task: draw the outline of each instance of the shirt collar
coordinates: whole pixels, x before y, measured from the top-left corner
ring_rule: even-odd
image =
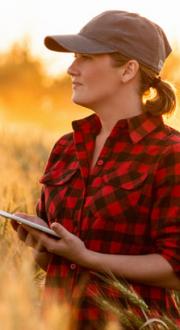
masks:
[[[72,123],[72,127],[74,131],[83,131],[86,135],[88,134],[93,135],[91,134],[96,135],[100,132],[101,128],[101,123],[99,117],[95,114],[93,114],[89,116],[82,119],[73,121]]]
[[[162,116],[154,116],[148,113],[143,113],[143,114],[133,117],[127,120],[128,121],[129,133],[131,139],[133,143],[136,143],[143,139],[144,137],[156,129],[158,126],[163,125],[163,121]]]
[[[111,133],[114,135],[118,136],[119,131],[123,129],[127,130],[131,139],[133,143],[137,143],[141,140],[147,135],[156,129],[158,126],[163,125],[163,121],[162,116],[154,116],[148,113],[144,113],[142,114],[131,118],[119,120],[114,127]],[[100,131],[101,127],[101,123],[97,115],[93,114],[85,118],[78,120],[72,122],[72,126],[75,131],[79,130],[83,130],[85,134],[90,134],[97,135]]]

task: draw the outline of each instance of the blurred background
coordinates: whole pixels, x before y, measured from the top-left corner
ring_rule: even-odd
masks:
[[[56,0],[47,1],[39,0],[8,0],[0,2],[0,124],[2,128],[14,127],[23,128],[31,130],[35,128],[54,133],[61,134],[71,129],[71,120],[82,117],[90,112],[72,104],[71,99],[71,87],[70,80],[66,74],[66,70],[72,59],[72,55],[52,52],[45,48],[43,42],[45,35],[75,33],[94,16],[102,11],[112,9],[117,9],[137,12],[153,20],[162,26],[166,33],[173,47],[174,51],[168,60],[162,74],[163,78],[167,79],[173,83],[177,89],[177,94],[179,99],[180,73],[180,24],[178,14],[178,2],[173,0],[169,3],[162,0],[147,2],[143,0],[107,0],[99,1],[93,0],[89,2],[80,0],[73,1],[69,0],[64,1]],[[175,117],[168,119],[171,125],[180,128],[180,116],[177,111]]]

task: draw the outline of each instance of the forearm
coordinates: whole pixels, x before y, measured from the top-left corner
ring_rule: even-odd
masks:
[[[97,253],[93,251],[87,250],[87,254],[83,264],[83,266],[96,271],[103,272],[112,272],[115,276],[125,278],[130,281],[135,282],[143,283],[147,285],[150,285],[180,290],[180,278],[177,277],[168,261],[159,254],[152,254],[135,256],[131,255],[114,255]]]
[[[166,259],[159,254],[137,255],[113,255],[100,253],[87,249],[83,241],[79,238],[70,232],[61,225],[57,223],[55,223],[50,227],[59,235],[60,239],[56,240],[30,227],[27,229],[36,240],[41,243],[41,246],[45,248],[49,252],[49,256],[55,255],[63,257],[91,270],[99,272],[113,273],[115,276],[125,278],[132,282],[137,282],[155,286],[180,290],[180,278],[177,277],[170,264]],[[39,259],[40,255],[38,258],[38,263],[44,267],[44,261]],[[46,257],[45,259],[47,263]]]

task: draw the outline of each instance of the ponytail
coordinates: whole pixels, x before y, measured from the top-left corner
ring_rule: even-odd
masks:
[[[140,95],[142,99],[142,107],[143,111],[148,112],[155,116],[157,115],[172,114],[174,111],[176,107],[176,99],[175,90],[173,86],[168,82],[163,80],[149,69],[145,67],[140,65],[141,82],[140,91]]]
[[[168,82],[163,80],[152,70],[141,64],[140,65],[140,89],[139,94],[141,98],[142,102],[142,109],[144,112],[148,112],[155,116],[167,114],[172,114],[176,107],[176,101],[175,88]],[[117,66],[121,66],[128,62],[131,59],[119,53],[112,53],[111,56],[116,67]]]

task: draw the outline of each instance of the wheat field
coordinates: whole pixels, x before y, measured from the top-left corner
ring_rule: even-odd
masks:
[[[51,308],[46,310],[41,311],[41,294],[43,289],[45,273],[34,265],[31,248],[27,248],[24,243],[20,242],[10,224],[9,220],[5,220],[1,216],[0,221],[0,258],[1,262],[0,273],[0,330],[30,330],[34,329],[47,330],[69,330],[68,323],[68,306],[62,306],[59,308],[56,303],[51,303]],[[50,138],[42,132],[38,132],[34,129],[29,130],[25,129],[19,130],[19,128],[7,129],[0,130],[0,147],[1,155],[0,170],[1,174],[0,197],[0,209],[6,210],[13,213],[17,211],[35,214],[35,207],[40,190],[40,186],[38,183],[39,178],[43,170],[49,151],[49,144],[53,141],[52,134]]]

